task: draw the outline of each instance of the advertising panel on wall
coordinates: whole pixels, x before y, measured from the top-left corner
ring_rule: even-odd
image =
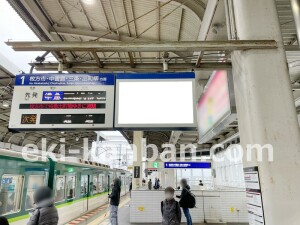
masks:
[[[244,173],[246,190],[247,204],[249,221],[249,225],[263,225],[265,224],[264,211],[262,198],[262,194],[260,182],[259,173],[258,167],[247,167],[249,168],[244,168]]]
[[[204,143],[208,141],[216,135],[229,124],[236,120],[236,111],[232,75],[230,71],[220,70],[213,73],[205,88],[205,90],[198,103],[197,112],[198,116],[198,120],[199,142]]]
[[[134,178],[140,178],[140,166],[134,166]]]
[[[59,129],[63,130],[68,129],[95,129],[99,128],[108,129],[113,129],[114,97],[114,87],[115,81],[114,74],[19,74],[16,78],[10,117],[9,128],[19,130]]]
[[[196,130],[195,85],[195,74],[192,72],[187,72],[185,73],[169,73],[125,74],[117,74],[116,81],[115,127],[121,129],[125,128],[138,129],[189,129]]]

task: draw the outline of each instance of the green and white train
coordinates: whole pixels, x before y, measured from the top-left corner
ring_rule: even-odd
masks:
[[[115,177],[119,177],[122,182],[122,188],[121,195],[126,195],[129,191],[129,187],[131,175],[128,171],[112,169],[105,165],[77,159],[61,161],[57,161],[39,156],[37,161],[31,162],[24,160],[21,153],[0,149],[0,177],[1,181],[0,198],[0,215],[4,215],[8,218],[11,225],[25,225],[29,219],[29,213],[33,208],[33,193],[39,186],[46,185],[53,189],[54,193],[55,203],[59,213],[59,224],[64,224],[108,202],[108,198],[107,194],[110,190],[110,184]]]

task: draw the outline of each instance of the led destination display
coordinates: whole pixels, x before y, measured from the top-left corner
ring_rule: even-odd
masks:
[[[77,74],[21,74],[16,76],[15,86],[14,90],[9,128],[17,130],[49,130],[53,129],[57,130],[74,129],[112,129],[114,126],[114,120],[115,74],[111,73],[83,74],[75,73]]]

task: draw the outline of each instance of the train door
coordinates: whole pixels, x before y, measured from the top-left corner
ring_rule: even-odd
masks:
[[[90,190],[89,186],[90,176],[88,175],[81,175],[81,197],[83,200],[83,212],[87,212],[88,210],[88,202],[89,190]]]

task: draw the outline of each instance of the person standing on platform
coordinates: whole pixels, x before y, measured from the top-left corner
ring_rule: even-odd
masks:
[[[199,182],[199,186],[204,186],[203,182],[202,181],[201,179]]]
[[[160,182],[158,178],[155,178],[154,188],[155,190],[159,189],[160,185]]]
[[[9,223],[7,219],[5,218],[7,217],[1,216],[0,217],[0,225],[9,225]]]
[[[148,184],[148,189],[151,190],[152,190],[152,183],[151,179],[149,179]]]
[[[192,220],[189,209],[189,205],[190,187],[187,183],[187,181],[186,179],[182,179],[180,183],[182,190],[181,195],[175,197],[180,198],[179,205],[180,203],[180,207],[182,207],[184,213],[187,221],[187,225],[192,225]]]
[[[131,198],[132,185],[132,180],[129,185],[129,188],[130,196]]]
[[[110,201],[110,224],[113,225],[118,225],[118,208],[120,201],[121,185],[121,181],[119,178],[115,178],[113,182],[113,185],[111,194],[109,195]]]
[[[45,186],[41,186],[43,187],[38,188],[34,194],[33,199],[34,197],[34,203],[36,206],[32,213],[32,214],[29,221],[26,225],[57,225],[59,219],[57,210],[55,206],[54,205],[54,200],[52,196],[52,191],[49,187]]]
[[[171,187],[167,187],[165,190],[165,195],[166,199],[165,200],[161,202],[162,224],[163,225],[180,225],[181,221],[181,212],[179,204],[174,198],[174,196],[175,190]]]

